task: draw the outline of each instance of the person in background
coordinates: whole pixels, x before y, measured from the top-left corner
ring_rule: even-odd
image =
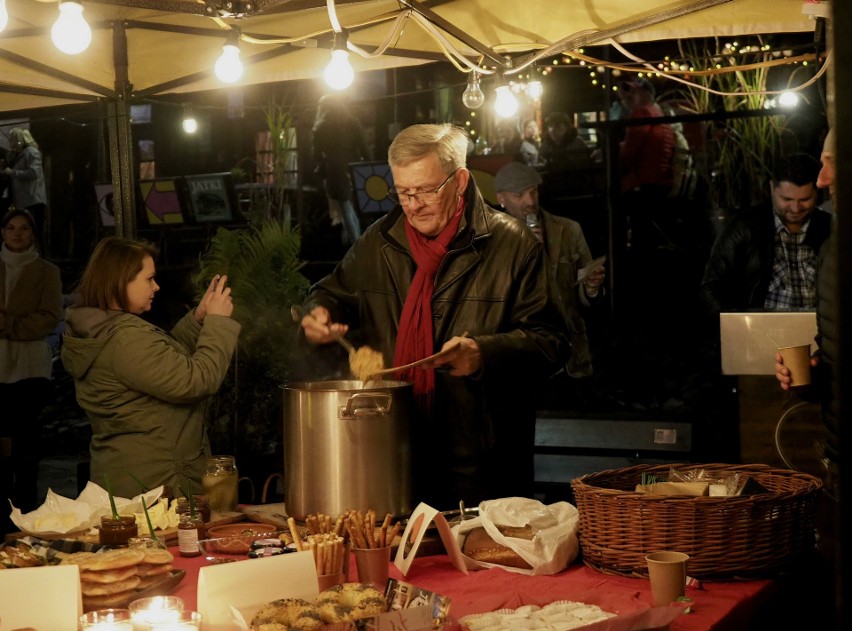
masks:
[[[708,312],[714,314],[724,311],[744,311],[748,309],[765,309],[778,311],[816,307],[817,258],[831,231],[832,215],[817,209],[817,179],[821,165],[812,157],[802,152],[778,160],[770,181],[770,202],[731,218],[715,242],[706,266],[701,288],[701,299]]]
[[[109,236],[98,243],[88,262],[78,288],[80,302],[67,310],[61,357],[66,370],[74,379],[77,400],[92,424],[90,479],[103,487],[107,475],[115,494],[129,498],[142,491],[131,474],[149,486],[168,485],[175,489],[185,487],[187,479],[198,490],[210,451],[204,420],[205,401],[218,390],[226,374],[236,346],[240,325],[230,317],[234,307],[225,276],[213,278],[198,306],[183,317],[169,334],[138,317],[149,310],[159,287],[155,280],[157,251],[147,243]]]
[[[349,163],[368,160],[368,153],[360,126],[356,118],[349,113],[344,104],[337,95],[323,95],[319,101],[313,131],[313,156],[323,180],[323,185],[329,206],[329,215],[333,226],[342,224],[342,242],[349,247],[361,234],[360,218],[352,202],[353,190],[348,169]]]
[[[830,464],[832,475],[830,481],[833,485],[837,480],[836,468],[839,462],[839,410],[836,392],[836,370],[839,354],[839,338],[841,325],[837,309],[837,257],[836,233],[832,231],[819,252],[815,306],[817,317],[817,351],[811,358],[814,385],[810,394],[815,394],[822,404],[823,416],[828,432],[825,448],[825,454]],[[819,188],[828,189],[833,200],[836,174],[835,159],[835,135],[832,128],[826,136],[821,157],[821,166],[816,183]],[[791,386],[790,370],[784,366],[781,354],[775,353],[775,373],[782,389],[789,390]]]
[[[647,194],[652,193],[663,196],[668,194],[672,185],[672,157],[675,145],[675,137],[671,126],[666,124],[627,125],[624,139],[620,145],[620,154],[622,177],[622,192],[627,192],[640,190]],[[652,83],[643,77],[636,77],[620,83],[622,102],[628,111],[626,119],[638,119],[659,118],[663,116],[662,110],[655,100],[655,89]]]
[[[0,214],[4,215],[9,209],[12,204],[11,179],[11,176],[6,174],[7,161],[4,154],[0,159]]]
[[[537,121],[533,118],[524,123],[523,128],[522,141],[520,149],[521,158],[524,163],[532,166],[540,165],[540,159],[539,155],[541,144],[541,137]]]
[[[504,119],[497,122],[496,126],[497,142],[490,147],[489,153],[495,155],[505,155],[509,156],[514,160],[523,160],[522,156],[520,152],[522,143],[522,139],[516,123],[512,120],[508,119]]]
[[[591,152],[587,145],[580,137],[569,116],[563,112],[553,112],[545,118],[546,132],[541,142],[540,159],[548,170],[555,173],[564,174],[573,170],[589,168],[591,161]]]
[[[42,155],[37,144],[29,130],[21,128],[13,128],[10,133],[10,143],[11,149],[7,165],[3,170],[4,175],[11,179],[12,198],[14,206],[18,209],[25,209],[34,217],[37,229],[44,232],[45,226],[45,213],[47,198],[42,162]]]
[[[817,277],[816,311],[817,319],[817,335],[815,339],[818,349],[811,358],[812,384],[800,392],[805,399],[815,399],[819,401],[826,430],[824,442],[824,463],[827,471],[823,477],[825,493],[820,495],[820,502],[824,504],[817,512],[816,525],[821,566],[814,568],[813,576],[825,576],[834,590],[824,588],[821,582],[816,583],[815,594],[811,601],[821,598],[828,602],[816,605],[831,615],[838,615],[843,591],[838,586],[842,584],[842,554],[838,553],[841,497],[840,476],[841,458],[838,371],[840,356],[840,339],[842,324],[839,313],[838,266],[837,233],[833,229],[819,255]],[[820,159],[822,165],[817,178],[817,187],[828,190],[833,202],[835,198],[836,168],[836,139],[834,129],[828,129]],[[781,388],[788,391],[791,387],[791,375],[780,353],[775,354],[775,374]],[[832,618],[824,628],[835,628]]]
[[[459,499],[472,506],[485,499],[516,495],[531,498],[535,420],[534,386],[564,363],[569,348],[551,295],[542,245],[521,222],[486,205],[465,164],[466,133],[450,124],[418,124],[404,129],[392,141],[387,155],[395,185],[389,194],[397,206],[368,228],[330,275],[320,281],[310,290],[301,324],[307,341],[315,345],[328,345],[350,330],[384,355],[384,366],[400,366],[444,349],[451,351],[428,368],[399,371],[395,377],[413,382],[416,416],[412,421],[413,497],[436,507],[458,506]]]
[[[0,512],[7,520],[10,499],[15,506],[25,512],[35,509],[38,504],[37,485],[41,427],[39,416],[47,401],[51,399],[52,354],[46,338],[56,327],[62,318],[62,291],[59,268],[38,256],[35,221],[25,209],[13,209],[5,214],[2,220],[2,246],[0,250],[0,408],[0,458],[3,508]],[[8,533],[11,522],[0,524]]]
[[[579,378],[591,376],[593,370],[585,323],[581,311],[599,303],[603,297],[603,287],[605,272],[602,266],[578,283],[578,272],[593,261],[592,256],[579,223],[571,219],[553,215],[540,207],[538,189],[542,182],[540,174],[530,166],[514,162],[502,167],[496,174],[494,184],[497,200],[509,214],[525,222],[544,245],[551,279],[551,287],[563,318],[572,348],[571,358],[566,366],[566,371],[571,377]]]

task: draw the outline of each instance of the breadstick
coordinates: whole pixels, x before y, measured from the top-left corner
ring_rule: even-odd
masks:
[[[325,562],[325,558],[326,546],[325,542],[320,541],[316,546],[317,552],[316,563],[318,574],[326,574]]]
[[[289,517],[287,521],[290,532],[293,538],[293,542],[299,552],[305,549],[305,548],[297,528],[296,527],[295,519],[293,517]]]
[[[339,537],[335,539],[334,544],[333,561],[332,572],[338,573],[342,571],[342,565],[343,543],[342,538]]]
[[[338,516],[333,529],[333,533],[337,536],[342,536],[344,516],[343,514],[338,515]]]
[[[388,545],[387,536],[388,528],[389,528],[392,517],[391,513],[387,513],[383,521],[381,528],[380,547],[385,547]]]
[[[393,545],[395,538],[400,534],[401,528],[401,522],[397,521],[394,525],[390,533],[389,538],[386,545]]]
[[[368,544],[370,548],[375,548],[377,547],[375,539],[375,512],[371,509],[368,510],[364,530]]]

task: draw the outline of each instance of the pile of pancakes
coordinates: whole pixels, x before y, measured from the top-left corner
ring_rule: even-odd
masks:
[[[61,564],[74,564],[79,565],[83,605],[87,608],[111,607],[126,603],[133,598],[135,594],[167,578],[172,568],[173,555],[167,550],[152,548],[112,549],[103,553],[79,552],[68,555],[62,559]]]

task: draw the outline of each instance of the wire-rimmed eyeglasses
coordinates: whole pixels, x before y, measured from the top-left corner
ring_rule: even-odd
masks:
[[[415,201],[421,204],[428,205],[434,204],[438,199],[441,191],[444,187],[454,176],[459,169],[455,169],[437,188],[427,191],[423,191],[415,193],[399,193],[395,187],[389,188],[387,197],[395,203],[408,205]]]

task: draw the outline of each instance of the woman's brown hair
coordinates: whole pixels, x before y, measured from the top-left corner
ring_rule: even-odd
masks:
[[[108,310],[117,304],[122,310],[128,311],[127,286],[136,276],[141,271],[145,257],[150,256],[153,260],[159,255],[156,247],[146,242],[126,239],[118,237],[109,237],[100,241],[95,248],[83,273],[78,289],[80,297],[80,305]]]

